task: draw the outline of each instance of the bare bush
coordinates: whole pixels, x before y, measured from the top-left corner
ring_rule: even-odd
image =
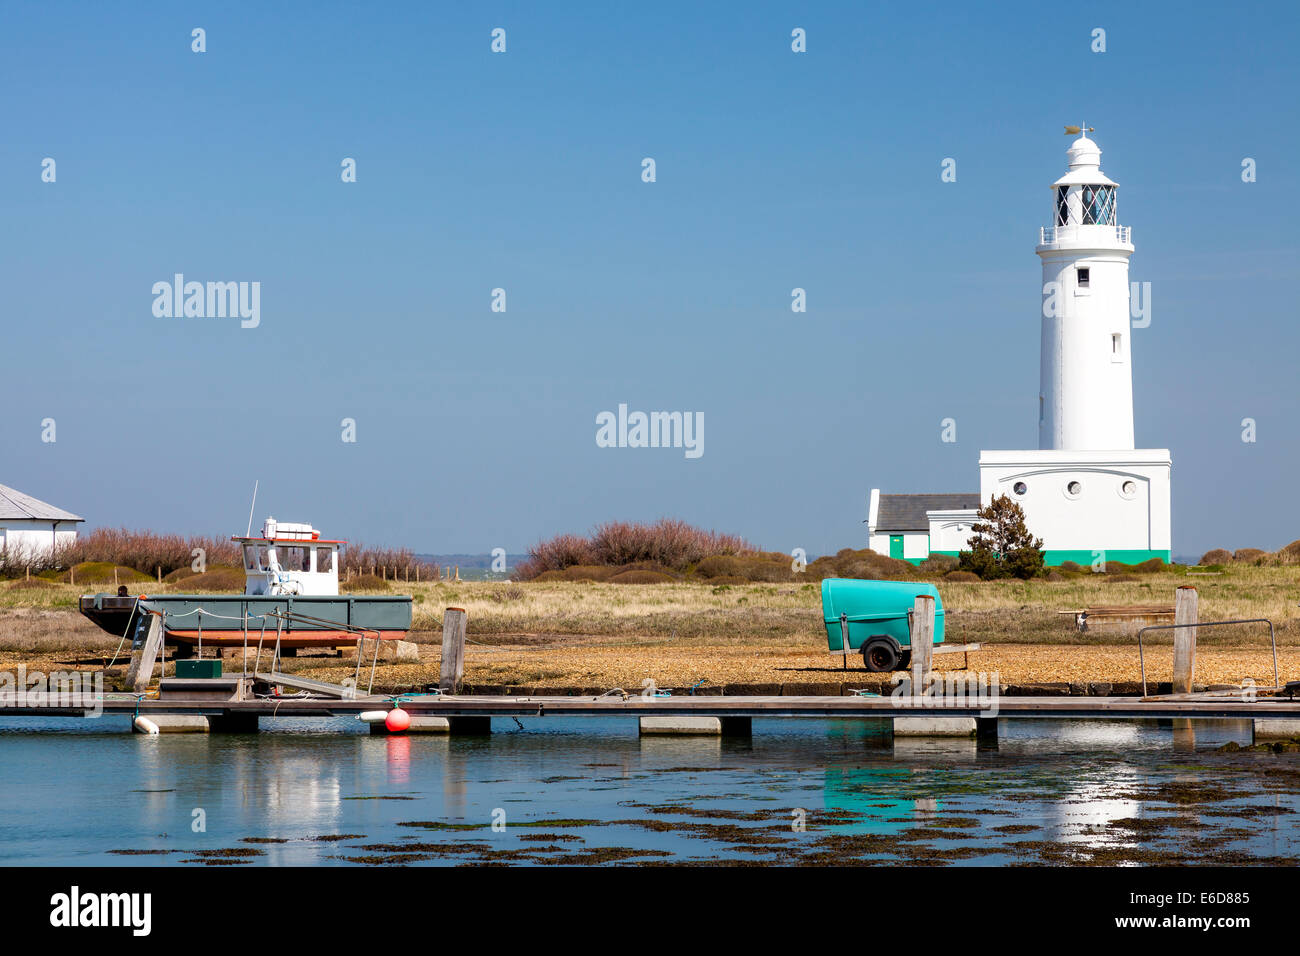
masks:
[[[622,522],[607,522],[596,527],[588,538],[566,533],[541,542],[529,550],[529,558],[516,567],[516,577],[521,580],[529,580],[547,572],[563,571],[572,566],[597,566],[620,567],[642,563],[683,571],[712,556],[751,554],[756,549],[740,536],[699,529],[677,519],[662,519],[654,524]]]

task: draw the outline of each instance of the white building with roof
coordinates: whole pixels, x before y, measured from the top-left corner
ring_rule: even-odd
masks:
[[[47,554],[56,547],[69,544],[76,539],[78,524],[85,520],[81,517],[4,485],[0,485],[0,564]]]
[[[1129,226],[1119,224],[1116,183],[1100,170],[1100,149],[1083,128],[1067,127],[1067,134],[1079,134],[1068,149],[1068,172],[1052,183],[1052,225],[1040,228],[1036,250],[1043,270],[1037,450],[982,450],[979,461],[980,490],[973,505],[960,504],[965,495],[883,495],[872,489],[868,517],[870,545],[877,552],[917,562],[932,553],[956,554],[967,548],[976,509],[1005,494],[1022,506],[1029,531],[1042,539],[1046,564],[1140,561],[1171,558],[1171,457],[1168,449],[1135,449],[1129,260],[1134,250]]]

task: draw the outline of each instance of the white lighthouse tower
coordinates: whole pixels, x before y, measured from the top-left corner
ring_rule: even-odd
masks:
[[[1134,251],[1129,227],[1119,224],[1116,183],[1100,170],[1101,151],[1084,127],[1067,127],[1067,135],[1079,134],[1067,150],[1068,171],[1051,185],[1051,225],[1040,228],[1036,250],[1042,269],[1041,353],[1037,451],[981,451],[981,502],[1006,494],[1021,503],[1029,529],[1043,539],[1048,564],[1072,561],[1085,565],[1108,561],[1135,563],[1154,557],[1171,560],[1170,455],[1168,449],[1135,449],[1130,308],[1129,260]]]
[[[1171,561],[1170,452],[1166,449],[1135,449],[1129,267],[1134,248],[1128,227],[1118,222],[1117,184],[1100,169],[1101,151],[1084,127],[1065,127],[1075,138],[1067,152],[1068,171],[1051,185],[1051,225],[1040,228],[1036,250],[1042,266],[1041,357],[1037,404],[1038,449],[980,452],[980,494],[883,495],[877,488],[870,491],[867,520],[869,548],[906,560],[919,561],[931,554],[956,555],[967,549],[979,508],[1004,495],[1021,504],[1029,530],[1042,540],[1048,566],[1072,562],[1098,569],[1108,563],[1136,564],[1155,558]]]
[[[1044,449],[1100,450],[1133,449],[1134,437],[1129,329],[1130,307],[1129,258],[1134,251],[1128,227],[1119,224],[1117,213],[1117,185],[1100,170],[1101,151],[1084,128],[1068,150],[1069,171],[1052,184],[1052,225],[1041,228],[1036,251],[1042,262],[1043,293],[1039,414],[1039,448]]]

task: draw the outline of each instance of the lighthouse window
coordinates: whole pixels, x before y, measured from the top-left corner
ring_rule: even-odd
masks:
[[[1078,286],[1082,288],[1090,288],[1090,268],[1079,268],[1077,271]]]
[[[1086,225],[1091,224],[1113,225],[1115,221],[1115,197],[1114,186],[1084,186],[1081,191],[1082,223]]]
[[[1066,487],[1066,496],[1072,498],[1077,498],[1081,495],[1082,489],[1082,484],[1078,481],[1070,481]]]
[[[1068,191],[1068,187],[1064,186],[1057,187],[1055,225],[1062,226],[1068,224],[1068,205],[1067,201]]]
[[[1122,335],[1115,332],[1112,336],[1112,360],[1119,361],[1122,357]]]
[[[1014,493],[1018,496],[1024,496],[1027,492],[1027,485],[1023,482],[1016,482],[1013,486]]]

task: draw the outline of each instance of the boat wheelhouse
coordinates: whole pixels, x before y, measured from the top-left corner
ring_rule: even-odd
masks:
[[[178,656],[187,656],[192,648],[248,646],[262,640],[277,640],[283,649],[352,645],[361,636],[397,641],[406,637],[412,622],[412,601],[410,595],[339,595],[339,570],[343,540],[323,539],[311,524],[282,523],[268,517],[258,536],[231,537],[240,547],[245,580],[244,594],[172,594],[128,596],[124,587],[116,594],[82,595],[80,613],[114,635],[142,636],[150,613],[162,615],[165,641],[178,646]]]
[[[259,537],[232,537],[241,547],[246,580],[245,593],[252,595],[338,595],[338,557],[344,542],[340,540],[324,540],[310,524],[290,523],[277,523],[274,518],[268,518]]]

